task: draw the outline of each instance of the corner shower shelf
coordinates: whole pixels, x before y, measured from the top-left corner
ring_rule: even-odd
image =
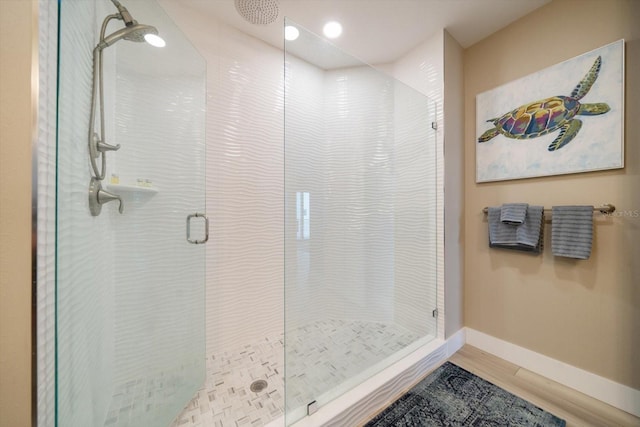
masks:
[[[154,187],[146,187],[134,185],[116,184],[107,184],[106,188],[110,191],[120,195],[130,194],[131,195],[137,194],[144,195],[153,195],[157,193],[158,189]]]

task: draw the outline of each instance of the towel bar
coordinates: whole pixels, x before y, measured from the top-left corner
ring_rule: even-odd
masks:
[[[594,212],[597,211],[603,214],[609,214],[614,212],[616,208],[613,204],[605,204],[599,207],[594,207]],[[483,211],[484,215],[488,213],[488,207],[484,207],[482,211]],[[545,208],[545,211],[549,210]]]

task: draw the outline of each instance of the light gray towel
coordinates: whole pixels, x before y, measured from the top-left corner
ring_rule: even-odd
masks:
[[[500,216],[500,222],[511,225],[520,225],[524,223],[527,212],[528,204],[526,203],[509,203],[501,205]]]
[[[501,208],[497,207],[488,207],[489,246],[493,248],[501,248],[518,250],[536,253],[541,253],[543,249],[544,213],[544,206],[528,206],[524,223],[519,226],[508,225],[500,222],[500,214]]]
[[[552,251],[555,256],[560,256],[581,259],[587,259],[590,257],[593,237],[593,206],[552,206]]]

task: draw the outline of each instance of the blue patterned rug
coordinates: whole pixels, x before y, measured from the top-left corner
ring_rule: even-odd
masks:
[[[565,421],[449,362],[446,362],[369,422],[365,427],[392,427],[445,426],[501,426],[537,426],[542,427],[567,425]]]

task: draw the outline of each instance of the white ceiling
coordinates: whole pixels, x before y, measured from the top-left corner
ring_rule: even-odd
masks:
[[[200,13],[212,15],[234,27],[279,48],[283,47],[283,20],[285,16],[314,33],[321,34],[324,23],[329,20],[336,20],[342,23],[344,29],[341,37],[331,42],[368,64],[378,64],[394,61],[422,42],[444,28],[465,48],[470,46],[552,0],[279,0],[279,15],[276,22],[265,26],[248,24],[236,11],[233,0],[179,0],[178,3],[188,3]]]

